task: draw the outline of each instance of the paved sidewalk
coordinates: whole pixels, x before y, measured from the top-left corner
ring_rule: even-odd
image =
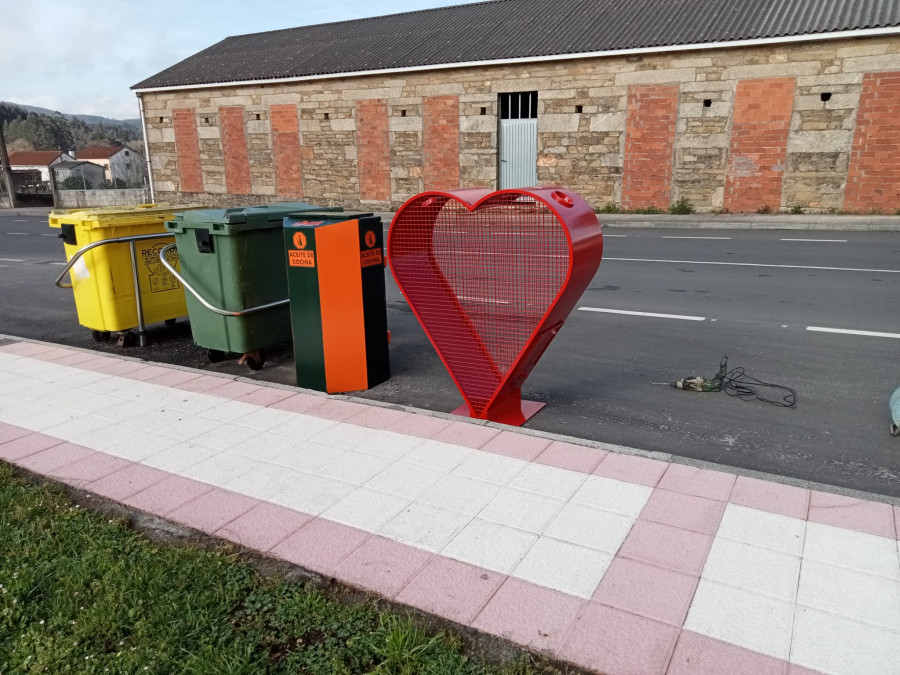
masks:
[[[17,342],[0,346],[0,459],[295,564],[389,598],[607,674],[900,674],[900,507],[578,445],[425,413],[404,411],[40,343]]]

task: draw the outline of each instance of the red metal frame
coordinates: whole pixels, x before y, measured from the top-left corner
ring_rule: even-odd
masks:
[[[394,216],[388,235],[388,258],[394,278],[462,395],[470,416],[519,426],[536,411],[534,404],[520,400],[522,385],[596,273],[602,257],[603,244],[600,224],[590,206],[573,191],[557,187],[500,190],[468,189],[422,193],[406,202]]]

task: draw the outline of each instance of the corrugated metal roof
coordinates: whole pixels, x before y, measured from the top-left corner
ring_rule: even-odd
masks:
[[[692,45],[900,26],[900,2],[896,0],[498,0],[356,20],[230,37],[135,85],[136,89],[276,79],[405,68],[643,48]]]

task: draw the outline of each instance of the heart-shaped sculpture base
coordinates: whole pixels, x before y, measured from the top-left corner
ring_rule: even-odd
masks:
[[[395,279],[461,393],[470,416],[519,426],[537,410],[521,401],[521,386],[594,276],[602,258],[602,232],[594,212],[577,194],[562,188],[533,188],[492,191],[480,189],[422,193],[405,203],[395,215],[388,236],[388,258]]]

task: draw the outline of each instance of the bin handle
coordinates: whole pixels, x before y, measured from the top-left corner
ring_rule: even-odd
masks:
[[[73,283],[65,283],[62,281],[69,272],[73,265],[86,253],[95,248],[109,244],[120,243],[127,243],[135,241],[174,237],[173,233],[155,233],[157,234],[136,235],[119,237],[106,239],[91,243],[81,248],[71,257],[54,282],[57,287],[64,288],[72,288]]]
[[[161,263],[169,273],[173,275],[179,283],[199,301],[204,307],[212,312],[222,316],[231,317],[235,317],[244,316],[289,304],[289,299],[285,299],[247,308],[234,312],[217,307],[204,298],[200,293],[189,284],[167,260],[166,256],[170,250],[178,251],[175,242],[162,248],[159,253]]]

